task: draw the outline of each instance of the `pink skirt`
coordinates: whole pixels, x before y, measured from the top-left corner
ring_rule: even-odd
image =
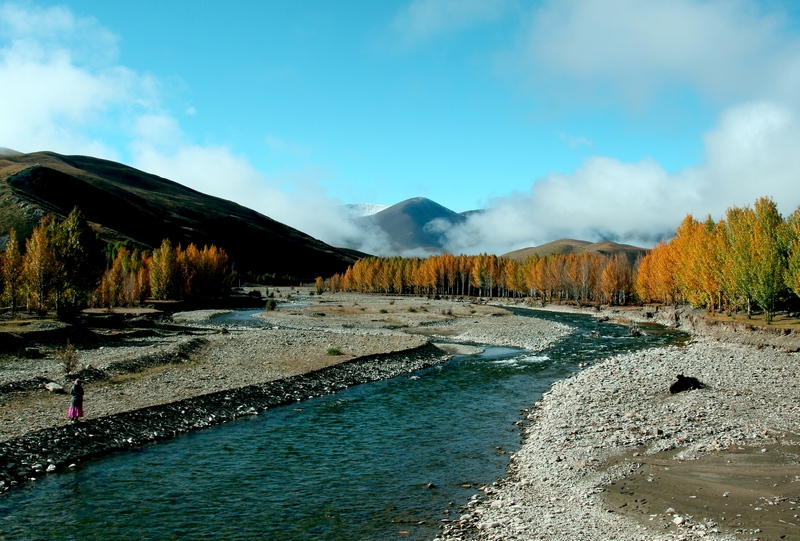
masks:
[[[70,406],[68,412],[68,417],[72,419],[73,418],[78,418],[83,416],[83,409],[78,407]]]

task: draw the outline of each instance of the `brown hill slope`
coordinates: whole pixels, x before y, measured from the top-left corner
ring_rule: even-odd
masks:
[[[635,262],[637,258],[646,254],[647,250],[639,247],[607,241],[603,241],[595,243],[571,239],[562,239],[537,246],[517,250],[504,254],[504,257],[516,260],[523,260],[528,257],[536,255],[543,257],[558,254],[563,255],[589,253],[594,253],[612,256],[618,253],[622,253],[627,256],[631,263]]]
[[[177,183],[115,162],[82,156],[63,156],[49,152],[0,155],[0,235],[6,236],[12,227],[25,238],[46,213],[64,217],[77,205],[104,242],[125,242],[147,248],[157,247],[166,237],[176,244],[216,245],[225,249],[238,269],[255,273],[306,279],[342,272],[358,258],[356,253],[334,248],[301,232],[236,203],[203,194]]]

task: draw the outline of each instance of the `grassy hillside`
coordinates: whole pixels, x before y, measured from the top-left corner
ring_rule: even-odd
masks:
[[[177,244],[215,245],[224,248],[239,271],[307,279],[343,272],[360,254],[332,247],[299,231],[233,202],[203,194],[177,183],[115,162],[82,156],[63,156],[49,152],[0,155],[0,235],[7,235],[12,228],[25,237],[45,214],[64,217],[77,205],[104,242],[122,242],[141,247],[157,247],[165,237]]]

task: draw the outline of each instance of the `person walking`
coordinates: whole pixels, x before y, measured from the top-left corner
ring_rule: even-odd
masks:
[[[80,379],[75,379],[72,387],[70,391],[71,397],[72,395],[68,412],[68,417],[71,422],[77,422],[79,418],[83,416],[83,402],[84,390]]]

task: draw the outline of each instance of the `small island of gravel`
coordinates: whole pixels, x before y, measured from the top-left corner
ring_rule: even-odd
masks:
[[[449,525],[442,540],[685,540],[689,539],[742,540],[800,539],[800,390],[797,377],[799,338],[789,331],[711,325],[702,317],[687,317],[668,310],[669,322],[680,321],[695,337],[685,346],[654,349],[613,357],[554,385],[529,413],[522,447],[511,459],[509,477],[483,489],[487,497],[470,503],[459,521]],[[705,384],[703,389],[671,394],[668,389],[678,373],[693,376]],[[644,310],[627,310],[623,317],[644,319]]]
[[[701,539],[788,539],[797,535],[800,511],[800,397],[797,382],[798,340],[796,334],[704,325],[703,318],[663,310],[655,318],[693,333],[690,343],[618,356],[594,365],[552,387],[528,414],[522,448],[511,457],[508,477],[483,488],[485,497],[472,500],[458,520],[446,523],[440,540]],[[540,350],[572,332],[567,326],[514,315],[503,307],[473,300],[338,294],[298,297],[276,310],[257,313],[260,326],[213,322],[223,311],[196,311],[162,315],[159,326],[106,331],[117,338],[79,351],[87,381],[87,420],[74,427],[66,423],[66,396],[45,391],[43,381],[65,381],[56,362],[50,354],[38,359],[5,359],[0,370],[0,440],[2,489],[94,455],[138,445],[255,412],[271,405],[334,391],[338,387],[393,375],[446,360],[450,354],[476,352],[475,342]],[[671,395],[668,390],[678,373],[698,377],[706,388]],[[646,319],[654,315],[643,308],[591,313],[626,320]],[[91,436],[115,434],[108,446],[87,452]],[[68,437],[79,442],[56,453],[54,441]]]
[[[66,395],[45,389],[45,384],[58,383],[68,390],[69,382],[55,358],[53,345],[41,347],[41,358],[6,358],[0,365],[0,489],[5,490],[21,482],[90,457],[135,446],[257,412],[268,407],[331,392],[350,385],[390,377],[445,361],[454,353],[476,352],[473,343],[514,346],[538,351],[571,331],[564,325],[517,316],[502,308],[468,300],[449,300],[420,297],[387,297],[345,294],[315,296],[297,292],[276,309],[253,314],[259,324],[250,324],[234,319],[222,324],[216,318],[230,311],[210,310],[146,315],[139,311],[127,315],[130,321],[121,328],[81,329],[98,335],[92,347],[78,348],[78,358],[83,368],[77,375],[86,381],[86,419],[73,426],[66,420]]]

